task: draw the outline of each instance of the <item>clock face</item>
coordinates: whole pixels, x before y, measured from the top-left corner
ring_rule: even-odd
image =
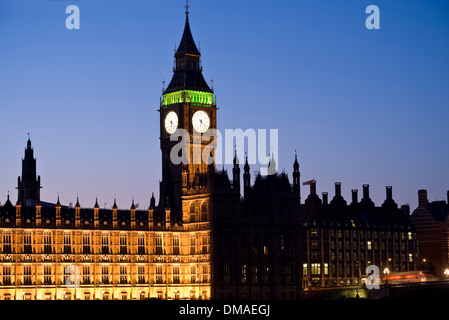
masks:
[[[199,110],[194,113],[192,117],[192,123],[195,130],[201,133],[202,133],[206,132],[209,128],[210,124],[210,119],[208,115],[205,111]]]
[[[171,111],[166,115],[165,120],[165,128],[167,132],[167,133],[172,134],[175,132],[178,126],[178,118],[177,114],[173,111]]]

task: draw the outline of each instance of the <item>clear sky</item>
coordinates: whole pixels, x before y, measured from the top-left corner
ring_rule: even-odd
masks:
[[[429,200],[445,199],[449,183],[449,1],[371,0],[270,1],[260,0],[218,1],[190,0],[190,18],[193,37],[201,48],[204,76],[207,81],[213,78],[218,107],[218,128],[222,130],[230,128],[279,129],[279,168],[291,175],[295,149],[298,153],[302,180],[317,179],[317,192],[328,191],[331,198],[334,194],[334,181],[341,181],[343,196],[350,202],[350,189],[358,188],[360,197],[362,184],[370,184],[371,198],[379,206],[385,198],[385,186],[393,185],[393,196],[398,204],[410,203],[412,210],[417,206],[417,189],[426,188],[429,193]],[[132,196],[141,208],[148,207],[152,191],[157,197],[161,168],[158,110],[163,78],[167,83],[171,80],[175,44],[180,42],[185,20],[184,0],[70,0],[0,0],[0,200],[3,204],[9,189],[12,202],[17,200],[16,187],[27,137],[30,131],[43,187],[41,197],[43,201],[54,202],[59,191],[62,204],[74,203],[78,192],[82,206],[93,207],[97,193],[100,205],[110,207],[116,194],[118,207],[130,208]],[[80,7],[80,30],[65,29],[66,7],[72,4]],[[380,8],[380,30],[367,30],[365,8],[372,3]],[[303,200],[309,193],[305,185],[302,189]]]

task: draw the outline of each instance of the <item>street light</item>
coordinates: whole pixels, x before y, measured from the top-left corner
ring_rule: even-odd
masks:
[[[389,268],[387,266],[383,271],[383,272],[386,276],[386,284],[388,284],[388,275],[390,272]]]
[[[444,274],[447,278],[449,275],[449,269],[445,269],[444,272]]]

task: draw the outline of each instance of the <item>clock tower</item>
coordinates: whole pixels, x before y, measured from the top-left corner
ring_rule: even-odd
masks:
[[[207,145],[211,143],[211,138],[202,138],[204,134],[210,134],[210,129],[216,129],[216,103],[213,91],[205,81],[202,72],[201,55],[194,41],[190,27],[188,6],[186,6],[186,15],[185,26],[181,41],[175,55],[175,63],[173,76],[168,86],[163,92],[160,105],[160,143],[162,154],[162,180],[160,184],[160,207],[170,208],[171,214],[171,222],[180,224],[199,223],[209,221],[210,217],[209,209],[212,178],[215,170],[215,163],[209,164],[203,161],[202,155]],[[186,148],[179,150],[177,156],[187,160],[180,163],[171,158],[172,149],[182,140],[186,144]],[[184,132],[185,134],[171,142],[171,135]],[[206,153],[213,157],[215,151],[207,149]]]

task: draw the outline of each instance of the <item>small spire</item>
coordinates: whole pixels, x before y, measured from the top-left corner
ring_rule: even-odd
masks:
[[[131,210],[136,209],[134,202],[134,198],[132,198],[132,201]]]
[[[154,193],[152,193],[152,196],[150,200],[150,204],[149,209],[154,209],[155,205],[155,200]]]
[[[99,208],[98,199],[97,195],[96,197],[96,201],[94,207],[95,208]]]
[[[237,152],[235,144],[234,147],[234,160],[233,162],[234,166],[239,164],[239,160],[237,156]]]
[[[189,13],[189,9],[190,7],[188,3],[188,0],[186,0],[186,6],[185,7],[186,11],[185,12],[187,16]]]
[[[114,194],[114,200],[113,209],[118,209],[116,202],[116,198]]]
[[[56,206],[60,207],[61,206],[60,202],[59,191],[57,194],[57,201]]]
[[[77,196],[77,202],[75,206],[76,207],[80,207],[79,198],[78,193]]]

